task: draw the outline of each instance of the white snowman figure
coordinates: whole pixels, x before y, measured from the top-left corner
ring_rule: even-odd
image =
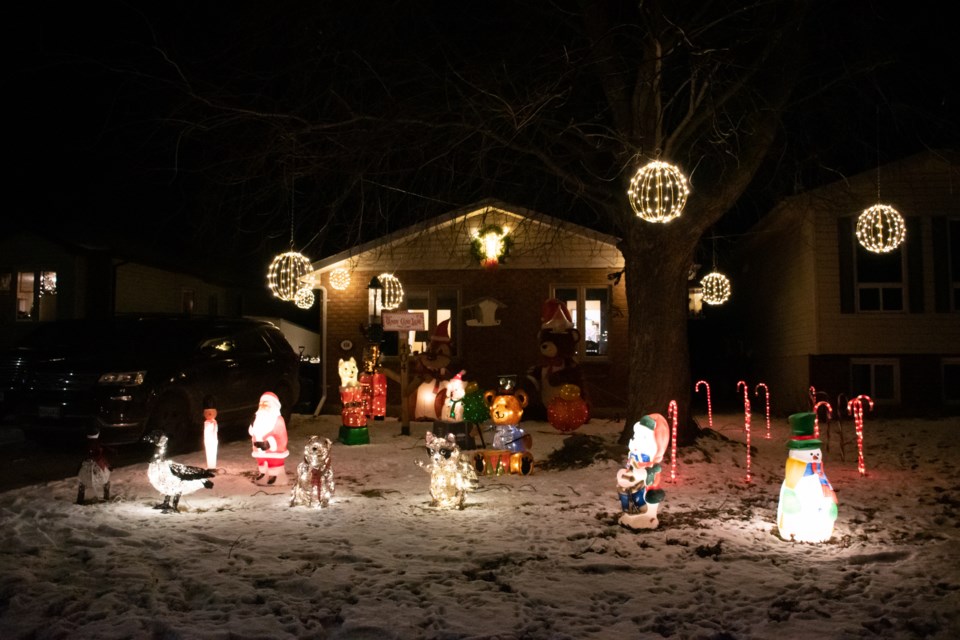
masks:
[[[793,436],[788,445],[788,456],[785,466],[785,478],[782,484],[778,505],[777,522],[780,535],[783,539],[815,543],[824,542],[832,536],[834,524],[838,514],[837,497],[824,472],[822,461],[821,441],[814,437],[815,414],[810,412],[789,415],[789,421]]]
[[[465,383],[462,377],[466,371],[461,371],[447,382],[441,384],[446,392],[443,395],[443,404],[440,412],[439,419],[444,422],[457,423],[463,421],[463,400],[466,394]]]

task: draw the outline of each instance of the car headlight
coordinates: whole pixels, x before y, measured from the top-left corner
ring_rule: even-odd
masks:
[[[137,386],[142,384],[145,378],[146,371],[134,371],[132,372],[111,372],[102,374],[98,380],[98,384],[103,385],[126,386]]]

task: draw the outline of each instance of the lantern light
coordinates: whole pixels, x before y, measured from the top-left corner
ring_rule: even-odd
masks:
[[[382,306],[382,310],[393,310],[398,308],[403,300],[404,292],[400,281],[392,274],[384,273],[377,276],[382,288],[382,295],[383,293]]]
[[[311,264],[308,258],[297,252],[289,251],[275,256],[268,270],[268,286],[274,296],[286,301],[292,301],[303,286],[300,279],[311,271]]]
[[[330,284],[333,289],[340,291],[346,290],[349,286],[351,280],[350,273],[346,268],[338,267],[329,272],[329,278]]]
[[[640,168],[631,180],[627,194],[631,207],[637,216],[649,222],[666,223],[680,216],[690,192],[687,179],[681,170],[674,165],[657,160]]]
[[[859,243],[867,250],[876,253],[888,253],[898,248],[905,241],[906,229],[904,219],[896,209],[887,205],[879,204],[868,208],[861,213],[857,221],[856,232]]]
[[[305,286],[297,291],[294,297],[294,301],[297,307],[304,309],[308,309],[312,307],[315,300],[315,296],[312,290],[309,286]]]
[[[701,283],[703,290],[703,301],[711,305],[721,305],[729,299],[731,292],[731,286],[728,278],[719,272],[714,271],[704,277]]]

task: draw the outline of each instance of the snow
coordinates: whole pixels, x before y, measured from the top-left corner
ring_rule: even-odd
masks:
[[[769,441],[762,415],[752,417],[752,483],[746,482],[743,416],[713,416],[717,433],[679,450],[677,482],[667,482],[658,530],[634,531],[619,526],[615,478],[626,449],[615,444],[623,424],[595,419],[570,436],[541,423],[525,423],[539,465],[571,437],[615,454],[581,468],[535,470],[532,475],[483,476],[461,512],[430,507],[429,476],[413,462],[424,459],[425,423],[413,423],[411,436],[400,436],[399,423],[389,420],[371,425],[371,445],[332,447],[336,494],[328,509],[290,508],[290,486],[262,488],[251,483],[255,467],[248,442],[221,443],[215,488],[182,497],[180,514],[163,514],[152,508],[161,498],[146,479],[146,463],[113,470],[110,502],[76,506],[76,477],[0,493],[0,638],[659,638],[960,638],[960,463],[957,420],[888,420],[868,414],[864,426],[866,477],[859,477],[853,423],[845,422],[843,458],[836,429],[825,452],[825,470],[838,495],[840,512],[833,538],[821,545],[787,542],[778,537],[775,518],[790,429],[785,419],[774,419]],[[314,434],[336,440],[339,416],[295,416],[289,428],[291,456],[286,465],[291,484],[303,445]],[[204,466],[202,450],[173,458],[188,464]]]

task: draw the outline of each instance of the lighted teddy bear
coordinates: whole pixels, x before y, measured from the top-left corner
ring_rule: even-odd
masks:
[[[588,402],[582,369],[574,357],[580,340],[580,333],[573,325],[571,314],[562,300],[556,299],[549,299],[544,302],[541,312],[541,326],[539,334],[539,349],[541,357],[538,365],[530,368],[527,372],[527,378],[539,392],[541,406],[537,405],[536,410],[538,414],[546,411],[560,394],[564,385],[576,385],[579,389],[579,394],[584,403]],[[589,411],[584,422],[589,420]]]
[[[302,506],[316,508],[326,508],[335,491],[335,484],[330,455],[332,443],[330,439],[313,435],[304,447],[304,459],[297,467],[297,480],[292,490],[290,506]]]
[[[450,434],[445,438],[439,438],[429,431],[425,435],[426,446],[431,460],[427,464],[417,459],[416,464],[431,473],[430,492],[433,506],[444,509],[463,508],[467,491],[475,489],[477,485],[477,477],[474,467],[462,457],[454,435]]]
[[[619,520],[620,524],[630,529],[655,529],[658,525],[657,512],[666,492],[659,488],[661,472],[661,462],[668,446],[670,437],[670,430],[667,420],[660,414],[644,415],[633,427],[634,434],[629,443],[629,456],[625,467],[617,472],[617,489],[623,513]]]
[[[528,476],[533,470],[534,459],[529,450],[532,445],[532,437],[519,426],[524,410],[528,403],[528,395],[519,389],[512,392],[502,390],[498,393],[487,391],[484,395],[484,399],[489,409],[489,416],[495,430],[492,448],[479,452],[475,456],[475,465],[478,471],[487,474],[515,473]]]

